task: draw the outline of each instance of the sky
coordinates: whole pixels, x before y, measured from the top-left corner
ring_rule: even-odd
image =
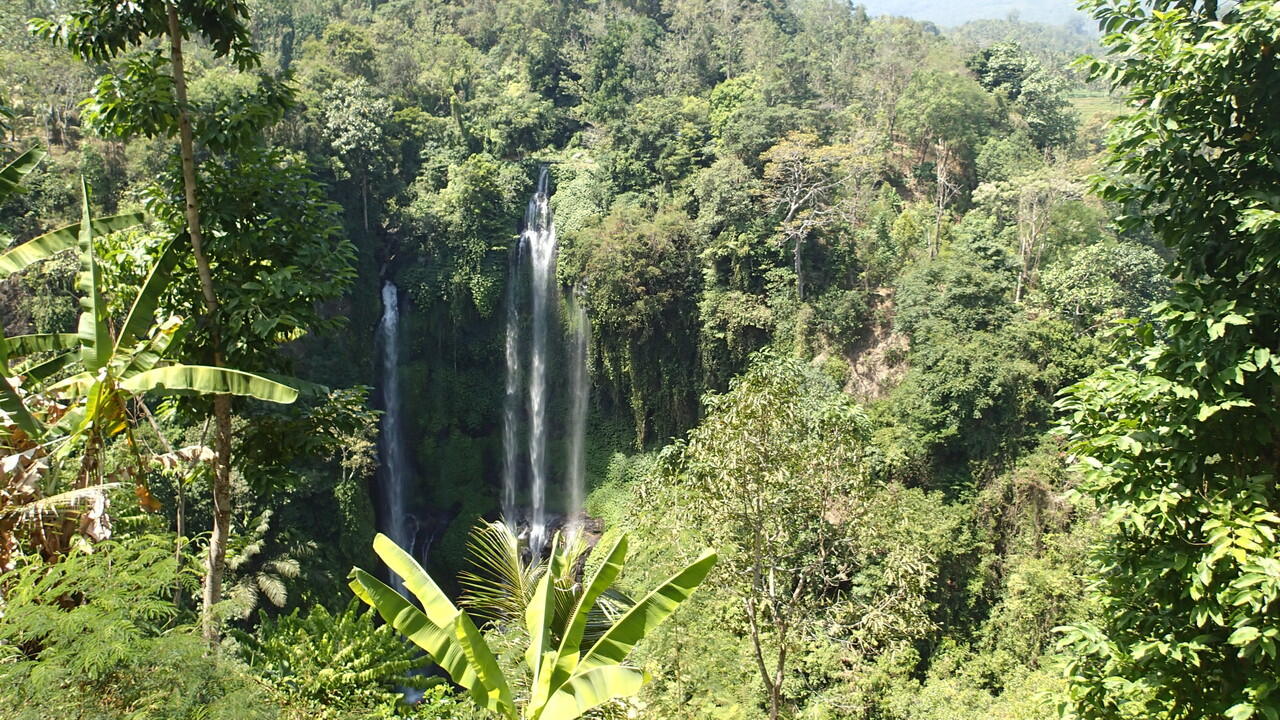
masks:
[[[890,14],[930,21],[942,26],[951,26],[977,19],[1003,19],[1015,11],[1022,20],[1055,24],[1065,24],[1083,15],[1075,11],[1075,0],[855,0],[860,4],[864,5],[871,15]]]

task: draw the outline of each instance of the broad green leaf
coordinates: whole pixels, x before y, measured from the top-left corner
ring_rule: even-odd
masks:
[[[87,371],[95,372],[109,363],[113,344],[107,324],[105,303],[101,294],[101,283],[94,245],[93,225],[90,214],[88,186],[81,176],[82,208],[78,240],[80,259],[80,271],[77,277],[77,289],[80,295],[81,312],[78,328],[81,350],[81,361]]]
[[[619,536],[605,554],[603,560],[586,584],[562,638],[557,655],[557,664],[551,680],[551,687],[557,688],[575,671],[581,652],[580,646],[590,612],[601,595],[615,582],[623,567],[628,547],[627,536],[624,534]]]
[[[402,578],[406,589],[418,598],[427,616],[433,624],[443,629],[452,625],[460,611],[422,568],[415,559],[384,534],[378,533],[375,537],[373,545],[375,552],[391,571]]]
[[[0,410],[7,414],[11,420],[29,436],[33,438],[38,438],[43,434],[44,429],[40,422],[31,415],[22,399],[8,377],[0,377]]]
[[[135,393],[193,391],[206,394],[229,394],[252,397],[263,401],[284,404],[295,402],[298,394],[296,390],[286,385],[243,371],[207,366],[177,364],[148,370],[121,380],[120,388]]]
[[[601,638],[581,660],[576,676],[598,667],[622,662],[638,642],[667,618],[700,585],[717,561],[717,555],[711,551],[706,551],[693,563],[669,579],[638,602]]]
[[[146,280],[136,296],[132,306],[118,336],[115,351],[119,352],[122,345],[146,338],[154,322],[155,310],[161,294],[168,285],[171,273],[179,258],[179,254],[175,251],[175,241],[171,239],[163,247],[149,272]]]
[[[168,348],[185,328],[176,317],[153,328],[151,337],[140,342],[133,348],[122,353],[118,349],[116,354],[117,360],[123,360],[127,363],[119,372],[119,377],[126,378],[156,367],[164,357]],[[118,348],[123,339],[117,341]]]
[[[443,628],[436,625],[419,609],[411,604],[397,592],[364,570],[353,568],[349,585],[358,598],[373,608],[398,631],[429,654],[434,662],[444,670],[456,684],[470,690],[479,687],[480,696],[487,695],[487,689],[478,680],[452,630],[452,623]]]
[[[514,706],[509,687],[497,666],[497,661],[469,617],[458,609],[414,559],[384,534],[375,535],[374,549],[389,569],[403,579],[406,588],[417,597],[422,604],[424,618],[433,626],[440,630],[453,633],[454,642],[466,657],[469,670],[475,674],[477,681],[471,688],[473,700],[482,705],[514,718]],[[387,603],[394,603],[394,599],[387,599]]]
[[[87,372],[81,372],[63,379],[45,388],[45,392],[76,397],[85,397],[94,383],[98,382],[97,375]]]
[[[555,608],[553,586],[555,580],[563,570],[564,559],[560,546],[560,538],[557,534],[552,543],[550,554],[550,565],[537,584],[533,595],[525,611],[525,623],[529,636],[529,645],[525,653],[525,658],[530,668],[534,682],[533,695],[535,704],[538,700],[539,690],[544,685],[541,669],[545,654],[551,650],[551,624]]]
[[[1247,645],[1255,641],[1261,634],[1257,627],[1246,626],[1237,629],[1232,633],[1228,639],[1228,643],[1232,645],[1239,646]]]
[[[646,673],[638,669],[616,665],[607,665],[576,675],[553,693],[545,705],[533,713],[532,718],[539,720],[572,720],[579,718],[592,709],[613,699],[635,695],[649,679]]]
[[[15,192],[22,179],[33,171],[48,153],[39,147],[33,147],[19,156],[0,170],[0,200]]]
[[[13,372],[14,376],[23,376],[36,381],[43,381],[55,374],[73,362],[79,354],[75,350],[65,352],[43,361],[33,363],[15,368]]]
[[[1255,711],[1255,706],[1247,702],[1241,702],[1231,707],[1226,711],[1225,716],[1231,720],[1246,720],[1254,715]]]
[[[472,668],[487,691],[481,704],[492,711],[498,712],[514,720],[516,716],[514,701],[510,688],[494,654],[487,644],[474,623],[466,613],[460,612],[454,624],[456,637]]]
[[[35,262],[49,258],[58,253],[75,247],[79,238],[81,223],[77,222],[42,235],[6,251],[0,255],[0,279],[20,271]],[[98,234],[107,234],[138,225],[144,221],[144,216],[139,213],[131,213],[92,220],[92,228]]]
[[[6,358],[17,358],[42,352],[63,351],[75,348],[78,342],[78,335],[69,333],[52,333],[48,334],[37,334],[16,336],[2,339]]]

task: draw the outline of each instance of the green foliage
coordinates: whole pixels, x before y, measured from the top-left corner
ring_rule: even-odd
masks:
[[[425,306],[442,301],[456,319],[471,309],[482,318],[493,316],[503,292],[506,241],[515,235],[515,227],[511,221],[519,202],[519,191],[527,188],[527,181],[518,167],[486,155],[472,155],[462,163],[449,168],[447,185],[437,190],[421,178],[411,187],[412,202],[403,209],[404,219],[416,232],[425,268],[411,272],[408,278],[413,284],[409,289],[415,300]]]
[[[280,371],[289,369],[276,351],[282,343],[294,340],[309,332],[327,333],[340,327],[343,320],[323,311],[323,304],[342,296],[354,279],[354,246],[340,233],[335,206],[324,199],[322,188],[302,161],[281,151],[250,147],[202,164],[199,179],[203,226],[210,235],[206,249],[215,262],[212,277],[220,295],[218,318],[225,335],[222,342],[229,362],[254,370]],[[161,305],[170,312],[190,314],[201,309],[201,289],[192,259],[184,254],[173,284]],[[151,189],[149,209],[177,234],[183,226],[181,178],[175,167],[160,185]],[[184,335],[177,350],[185,357],[204,358],[211,350],[211,335],[203,329]]]
[[[807,692],[795,689],[801,649],[839,643],[864,653],[900,642],[920,640],[932,632],[930,591],[941,554],[953,544],[958,524],[937,497],[896,486],[880,487],[869,480],[866,418],[850,399],[819,375],[794,361],[761,353],[746,372],[731,382],[727,394],[706,397],[706,418],[686,439],[664,451],[664,467],[658,487],[678,498],[683,513],[691,514],[700,533],[723,549],[724,565],[712,585],[736,598],[736,624],[744,629],[772,717],[777,717],[784,704],[803,703]],[[922,534],[915,518],[932,517],[931,529]]]
[[[985,88],[1009,100],[1018,111],[1026,125],[1030,139],[1040,148],[1064,145],[1073,139],[1078,121],[1065,95],[1067,83],[1046,70],[1039,61],[1026,53],[1017,42],[1003,42],[987,47],[967,60],[966,64]]]
[[[592,320],[592,362],[597,365],[599,375],[610,384],[614,396],[630,405],[639,444],[666,437],[690,425],[695,414],[695,399],[699,390],[697,369],[683,360],[696,346],[696,301],[700,279],[696,272],[694,236],[689,218],[674,208],[665,208],[653,216],[636,206],[619,205],[598,225],[582,233],[562,256],[576,275],[586,278],[585,303]]]
[[[1273,184],[1277,85],[1280,72],[1272,45],[1280,26],[1280,10],[1269,2],[1243,2],[1219,15],[1217,5],[1157,3],[1154,9],[1100,1],[1087,4],[1108,34],[1104,41],[1115,59],[1090,62],[1091,73],[1125,87],[1135,105],[1117,124],[1108,152],[1113,173],[1096,184],[1103,198],[1145,210],[1120,219],[1124,228],[1146,223],[1174,253],[1172,298],[1155,308],[1155,324],[1167,340],[1157,341],[1152,328],[1138,327],[1124,336],[1123,361],[1071,389],[1062,401],[1074,453],[1079,459],[1082,493],[1096,500],[1105,514],[1107,531],[1094,555],[1098,616],[1066,630],[1064,641],[1076,655],[1068,671],[1071,709],[1085,718],[1280,717],[1277,666],[1277,527],[1280,523],[1275,456],[1279,375],[1275,364],[1280,284],[1276,261],[1280,214],[1263,189]],[[1201,154],[1212,146],[1212,162]]]
[[[996,108],[993,98],[975,81],[967,76],[938,72],[922,71],[914,74],[898,102],[899,128],[908,141],[917,147],[924,148],[936,143],[941,143],[962,156],[966,156],[975,149],[979,139],[995,118]]]
[[[268,718],[277,715],[271,699],[240,665],[210,657],[194,626],[180,624],[169,594],[175,586],[194,587],[194,578],[175,564],[171,536],[141,536],[124,541],[98,544],[92,552],[77,550],[53,565],[27,558],[13,571],[0,577],[4,589],[3,614],[0,619],[0,700],[14,720],[56,717]]]
[[[561,578],[571,566],[571,551],[561,547],[559,535],[553,542],[547,570],[539,579],[523,613],[530,644],[524,655],[529,667],[531,695],[518,704],[492,650],[468,614],[456,608],[414,559],[380,533],[375,540],[375,550],[423,605],[420,611],[371,575],[357,568],[352,570],[351,590],[399,631],[425,650],[452,679],[467,690],[475,704],[508,718],[573,720],[612,700],[634,695],[649,678],[642,670],[621,665],[635,645],[688,598],[716,563],[716,554],[709,551],[631,606],[589,645],[583,640],[589,613],[621,572],[627,548],[625,535],[593,554],[590,573],[568,591],[568,611],[558,623],[556,610],[566,589]]]
[[[397,636],[391,625],[374,626],[372,610],[361,611],[361,603],[354,598],[341,613],[332,613],[322,606],[315,606],[304,615],[297,610],[277,618],[262,617],[256,634],[235,633],[239,655],[279,693],[317,703],[330,710],[391,715],[407,689],[427,689],[440,683],[416,673],[426,668],[429,659],[412,649]]]
[[[1170,284],[1164,273],[1166,262],[1150,247],[1121,242],[1113,244],[1098,244],[1083,248],[1056,264],[1044,273],[1041,279],[1043,292],[1050,305],[1079,327],[1092,327],[1110,320],[1127,317],[1149,318],[1147,311],[1151,305],[1167,296]]]

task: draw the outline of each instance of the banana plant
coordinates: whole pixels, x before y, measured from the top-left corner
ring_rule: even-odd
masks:
[[[168,362],[166,352],[182,325],[177,317],[155,324],[157,305],[178,259],[174,239],[162,248],[117,332],[113,328],[102,290],[102,279],[95,251],[95,237],[142,224],[144,217],[136,213],[95,219],[90,216],[89,191],[82,178],[81,220],[0,253],[0,280],[67,249],[77,248],[81,262],[76,284],[82,310],[76,332],[0,337],[0,445],[7,455],[29,451],[42,455],[52,446],[56,457],[64,458],[79,450],[80,470],[74,483],[77,491],[105,485],[102,454],[108,440],[124,433],[141,469],[143,462],[133,442],[127,402],[150,393],[229,393],[287,405],[298,397],[296,388],[239,370]],[[146,509],[158,509],[137,472],[124,472],[134,478],[140,504]],[[15,184],[25,172],[0,171],[0,193]],[[74,526],[64,517],[62,539],[74,532]],[[33,162],[25,154],[22,167],[28,173]],[[0,544],[12,545],[12,538],[0,538]],[[33,524],[43,524],[40,517],[33,517]],[[10,507],[9,513],[26,511]]]
[[[108,412],[125,398],[153,392],[229,393],[287,405],[295,400],[298,390],[282,383],[239,370],[168,362],[165,353],[182,324],[176,317],[154,325],[156,307],[178,259],[174,239],[162,247],[118,332],[113,332],[101,289],[101,277],[94,246],[95,233],[110,233],[138,225],[144,220],[138,213],[91,220],[87,186],[82,182],[82,217],[80,223],[54,231],[0,254],[0,279],[63,250],[78,246],[81,268],[76,280],[82,309],[76,333],[31,335],[0,339],[0,370],[9,382],[0,384],[2,408],[32,437],[40,440],[53,431],[30,414],[15,389],[21,381],[34,379],[38,386],[24,388],[28,393],[41,392],[71,402],[57,429],[75,434],[91,429],[103,416],[95,417],[94,412]],[[9,361],[39,352],[53,352],[52,357],[14,369]],[[37,384],[56,372],[78,364],[80,372],[43,387]]]
[[[596,568],[578,587],[572,610],[562,624],[556,623],[556,578],[563,577],[572,553],[563,546],[558,535],[553,542],[548,567],[537,582],[523,617],[530,643],[523,657],[531,678],[528,697],[516,698],[512,692],[513,681],[503,675],[496,656],[471,617],[453,603],[413,558],[383,534],[376,535],[373,548],[389,569],[403,579],[405,588],[420,600],[421,609],[363,569],[352,568],[350,587],[359,598],[377,610],[381,617],[422,649],[464,690],[475,704],[508,720],[572,720],[611,700],[636,695],[649,678],[643,670],[623,664],[633,647],[669,616],[701,584],[718,559],[710,550],[635,603],[590,645],[583,640],[589,614],[622,571],[627,551],[627,536],[621,535],[608,546],[598,545],[588,566]]]

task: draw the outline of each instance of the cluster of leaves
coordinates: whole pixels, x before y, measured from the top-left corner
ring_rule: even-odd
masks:
[[[392,715],[398,703],[402,703],[406,690],[427,690],[441,682],[421,674],[430,660],[412,649],[397,636],[391,625],[374,626],[372,610],[362,611],[358,600],[353,599],[342,612],[332,613],[323,606],[314,606],[304,616],[298,609],[278,617],[262,616],[255,634],[235,633],[239,654],[249,666],[259,673],[280,693],[312,701],[330,710]]]
[[[1076,655],[1069,669],[1071,709],[1083,718],[1280,717],[1277,598],[1280,594],[1280,494],[1277,490],[1276,444],[1280,305],[1280,209],[1265,188],[1275,187],[1270,159],[1280,141],[1273,118],[1280,73],[1274,47],[1280,12],[1272,2],[1241,2],[1220,13],[1217,3],[1156,3],[1154,8],[1100,1],[1087,4],[1108,34],[1103,40],[1113,56],[1089,63],[1091,73],[1126,87],[1136,105],[1118,122],[1110,146],[1110,172],[1098,181],[1098,191],[1113,202],[1145,211],[1120,218],[1123,225],[1147,224],[1172,253],[1176,281],[1171,299],[1154,309],[1154,326],[1136,326],[1122,338],[1122,361],[1072,388],[1061,403],[1082,477],[1080,490],[1106,509],[1107,531],[1095,554],[1099,613],[1093,621],[1068,628],[1064,641]]]
[[[29,557],[0,579],[4,594],[0,624],[0,696],[14,720],[62,716],[193,718],[268,718],[276,715],[271,699],[242,667],[211,658],[195,627],[182,623],[171,597],[173,587],[194,587],[196,577],[180,571],[174,557],[172,536],[145,534],[97,545],[92,552],[76,551],[53,564]]]

